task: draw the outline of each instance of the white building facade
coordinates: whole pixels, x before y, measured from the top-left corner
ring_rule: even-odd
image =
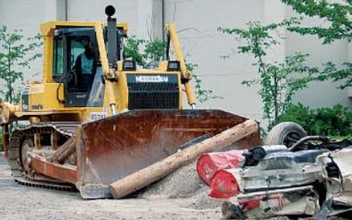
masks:
[[[217,99],[210,99],[204,103],[198,104],[198,108],[219,108],[261,121],[262,104],[256,88],[249,88],[241,85],[241,81],[256,78],[256,69],[252,66],[253,60],[250,56],[236,53],[240,42],[233,36],[224,34],[218,31],[218,27],[230,28],[235,27],[244,28],[248,21],[259,21],[265,24],[276,22],[294,15],[293,11],[278,0],[126,0],[9,0],[0,0],[0,25],[6,25],[10,29],[22,29],[25,36],[33,36],[39,32],[39,23],[54,20],[86,21],[105,20],[104,7],[111,4],[118,10],[116,14],[118,21],[128,22],[130,35],[148,39],[163,38],[163,24],[171,22],[175,23],[187,61],[198,65],[194,72],[201,77],[203,87],[214,91],[214,95],[222,97]],[[328,60],[340,63],[350,60],[352,50],[349,43],[341,41],[328,46],[322,46],[320,40],[314,37],[302,37],[298,35],[284,32],[276,34],[282,39],[281,45],[273,50],[270,59],[281,61],[286,56],[298,52],[310,53],[312,58],[308,59],[312,65],[320,65]],[[352,105],[347,90],[336,90],[336,84],[325,82],[323,83],[314,83],[308,88],[296,95],[294,100],[313,107],[330,107],[338,103],[348,106]],[[41,62],[37,61],[30,71],[41,72]],[[226,60],[222,57],[230,55]]]

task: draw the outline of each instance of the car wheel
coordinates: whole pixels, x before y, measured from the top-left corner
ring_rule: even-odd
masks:
[[[290,147],[303,137],[307,136],[307,134],[303,127],[296,123],[292,122],[282,122],[273,127],[270,131],[266,139],[266,144],[269,145],[284,145],[288,148]]]

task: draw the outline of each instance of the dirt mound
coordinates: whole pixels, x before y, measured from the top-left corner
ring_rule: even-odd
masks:
[[[207,187],[203,187],[202,189],[198,190],[196,194],[195,195],[191,197],[192,201],[191,203],[186,205],[185,207],[189,208],[202,210],[203,209],[220,209],[221,205],[222,207],[223,200],[213,198],[208,196],[209,188]]]
[[[151,185],[144,190],[144,192],[140,193],[138,197],[148,199],[159,199],[182,198],[190,198],[183,205],[183,207],[197,209],[213,209],[221,207],[222,201],[210,198],[208,195],[209,187],[202,182],[198,176],[196,169],[196,161],[190,164],[180,168],[165,178]]]
[[[194,196],[199,189],[206,187],[204,183],[200,180],[196,171],[196,161],[190,164],[180,168],[168,176],[157,182],[147,187],[144,192],[139,195],[139,197],[146,198],[188,198]]]

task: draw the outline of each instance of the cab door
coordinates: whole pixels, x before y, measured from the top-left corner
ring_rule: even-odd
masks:
[[[93,62],[94,66],[91,73],[93,79],[96,71],[98,52],[96,44],[95,31],[91,28],[61,28],[55,33],[54,44],[54,70],[53,77],[54,81],[62,83],[64,86],[64,98],[63,102],[65,107],[86,107],[93,81],[83,87],[80,83],[80,76],[74,68],[79,56],[84,52],[85,45],[88,43],[92,44],[94,57]]]

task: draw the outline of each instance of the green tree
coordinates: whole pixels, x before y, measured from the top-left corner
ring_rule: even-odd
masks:
[[[42,44],[39,41],[40,35],[30,38],[26,38],[22,35],[21,30],[14,30],[13,32],[9,32],[6,26],[1,26],[0,29],[0,78],[5,85],[5,89],[1,90],[0,93],[6,101],[13,103],[19,103],[19,93],[15,89],[15,84],[19,81],[19,83],[23,83],[24,70],[29,69],[32,61],[41,56],[41,54],[33,52],[38,47]],[[23,43],[26,41],[27,44]]]
[[[280,115],[284,112],[289,103],[291,103],[292,97],[297,91],[306,87],[309,82],[313,80],[313,74],[318,73],[318,68],[307,65],[306,60],[308,54],[297,53],[291,56],[286,57],[281,61],[273,61],[271,62],[267,60],[268,53],[275,46],[279,44],[277,37],[274,37],[273,32],[279,28],[286,28],[294,24],[298,24],[299,20],[295,18],[288,20],[284,20],[278,23],[273,23],[265,26],[257,22],[249,22],[246,29],[234,28],[219,28],[218,30],[227,34],[233,34],[239,36],[243,43],[242,45],[238,47],[238,52],[242,54],[252,54],[255,60],[253,64],[257,69],[258,75],[260,76],[254,79],[244,81],[241,83],[250,87],[256,84],[261,85],[258,92],[261,98],[263,105],[263,117],[268,121],[268,129],[277,123]]]
[[[338,2],[334,2],[326,0],[317,1],[315,0],[282,0],[282,2],[292,7],[297,13],[311,17],[318,18],[324,23],[324,25],[318,24],[308,27],[303,27],[300,25],[294,27],[290,27],[289,30],[305,35],[313,35],[319,37],[322,41],[323,44],[330,44],[335,41],[344,40],[351,42],[352,38],[352,21],[351,17],[352,9],[352,0],[347,0]],[[316,79],[322,80],[331,79],[340,83],[340,88],[344,88],[352,86],[352,63],[348,62],[345,62],[339,65],[330,62],[324,64],[325,70]]]
[[[195,94],[197,99],[200,103],[204,103],[210,99],[219,99],[223,98],[214,94],[213,90],[208,89],[204,88],[202,83],[202,79],[199,74],[195,74],[193,73],[194,71],[198,66],[199,65],[192,63],[188,63],[186,60],[186,66],[187,70],[191,72],[194,84],[195,90]]]
[[[158,64],[162,59],[164,55],[165,44],[166,43],[161,40],[152,40],[154,41],[149,40],[139,39],[134,36],[128,38],[124,49],[124,56],[127,58],[133,58],[136,62],[139,65],[144,68],[152,68],[157,67]]]

